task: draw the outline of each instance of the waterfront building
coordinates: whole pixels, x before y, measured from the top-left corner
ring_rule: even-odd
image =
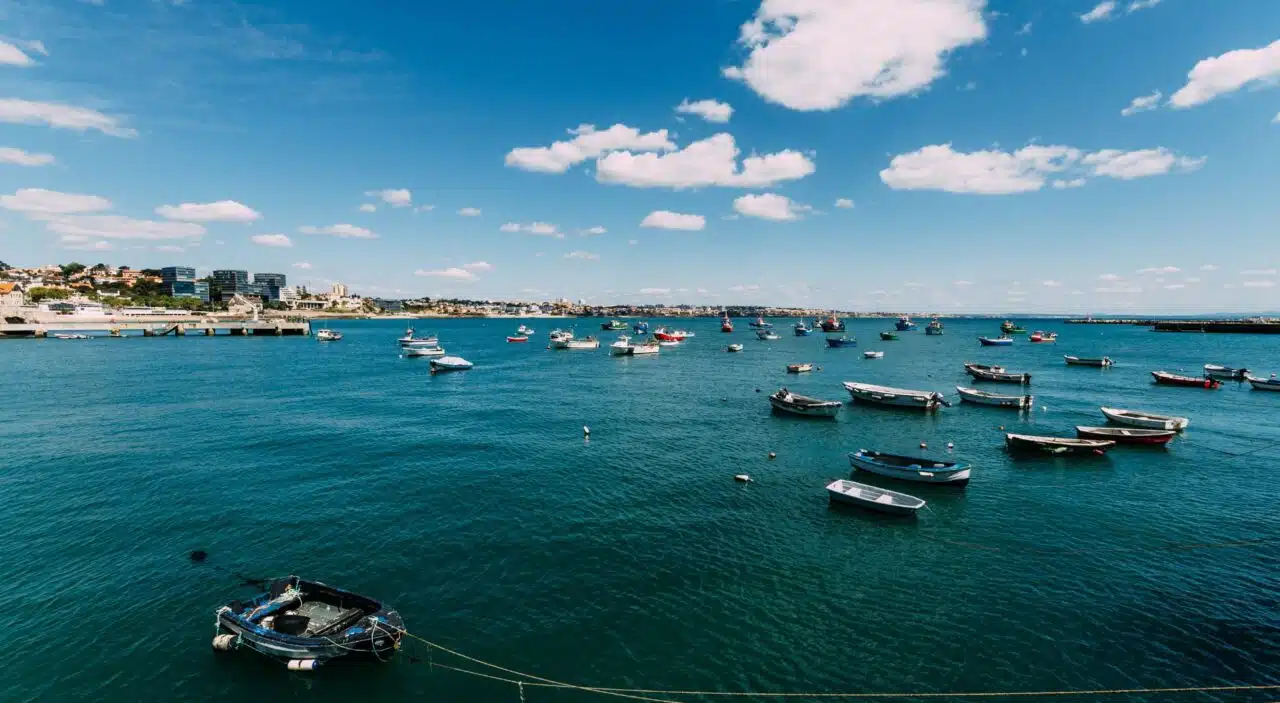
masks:
[[[26,298],[24,290],[20,284],[12,282],[0,283],[0,308],[13,308],[23,306],[26,302]]]
[[[253,282],[256,284],[261,284],[269,287],[273,286],[277,288],[284,288],[287,284],[287,278],[285,274],[275,273],[253,273]]]
[[[191,267],[172,266],[161,269],[162,288],[167,295],[174,298],[195,298],[209,303],[209,286],[207,282],[196,281],[196,270]]]
[[[349,294],[349,288],[344,284],[336,281],[332,286],[331,297],[335,299],[346,298]]]

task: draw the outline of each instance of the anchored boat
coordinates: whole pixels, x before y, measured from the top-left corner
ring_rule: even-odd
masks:
[[[996,338],[992,338],[980,336],[978,338],[982,346],[1011,346],[1013,343],[1013,339],[1007,336],[1003,336]]]
[[[628,329],[628,325],[624,322],[617,319],[601,324],[601,329],[605,331],[624,331]]]
[[[1017,334],[1026,334],[1026,329],[1018,326],[1011,321],[1007,320],[1001,324],[1000,328],[1002,333],[1006,335]]]
[[[1065,355],[1064,358],[1067,365],[1086,366],[1106,368],[1114,365],[1114,361],[1108,357],[1092,358],[1084,358],[1075,356]]]
[[[1011,451],[1023,451],[1061,455],[1102,455],[1110,448],[1115,445],[1115,441],[1105,440],[1081,439],[1028,435],[1008,433],[1006,437],[1006,446]]]
[[[769,397],[770,405],[776,410],[803,416],[828,418],[835,417],[842,405],[839,401],[828,401],[795,394],[784,388]]]
[[[1004,395],[986,392],[971,388],[957,386],[956,389],[962,400],[971,403],[998,407],[1018,409],[1031,409],[1034,404],[1034,397],[1030,395]]]
[[[407,347],[403,349],[403,356],[408,357],[439,357],[443,356],[447,353],[444,348],[437,346],[425,347],[427,346],[417,346],[413,347]]]
[[[831,503],[844,503],[894,515],[914,515],[918,510],[926,505],[926,501],[916,497],[848,480],[837,480],[826,486]]]
[[[944,329],[942,324],[939,320],[935,318],[925,328],[926,335],[935,336],[944,334]]]
[[[899,331],[911,331],[917,329],[917,324],[911,321],[909,315],[902,315],[895,324],[896,329]]]
[[[1029,336],[1029,342],[1036,343],[1052,343],[1057,341],[1057,334],[1052,332],[1036,331]]]
[[[732,343],[726,346],[726,352],[741,352],[744,348],[741,343]]]
[[[1205,364],[1203,368],[1206,376],[1217,379],[1232,380],[1244,380],[1248,374],[1248,370],[1243,368],[1234,368],[1212,364]]]
[[[850,463],[855,470],[860,470],[891,478],[916,482],[964,486],[970,481],[971,465],[955,462],[941,462],[923,458],[897,455],[861,449],[857,452],[849,454]]]
[[[842,320],[838,319],[833,315],[822,321],[817,326],[825,333],[845,332],[845,325]]]
[[[805,363],[803,364],[791,364],[786,367],[786,371],[789,373],[805,373],[813,370],[813,365],[810,363]]]
[[[967,363],[964,365],[967,373],[978,380],[1021,384],[1025,385],[1031,383],[1031,374],[1025,373],[1008,373],[1001,367]]]
[[[474,367],[472,363],[460,357],[452,356],[445,356],[431,359],[430,362],[432,372],[455,371],[468,370]]]
[[[404,336],[398,340],[401,347],[427,347],[438,346],[438,338],[433,336],[421,337],[416,337],[414,328],[408,328]]]
[[[759,340],[766,341],[773,341],[781,339],[780,336],[768,329],[761,328],[756,330],[756,335]]]
[[[1220,388],[1221,382],[1212,378],[1191,377],[1174,374],[1162,371],[1153,371],[1151,374],[1156,384],[1185,387],[1192,387],[1208,389],[1215,389]]]
[[[326,328],[324,328],[317,331],[315,336],[317,340],[323,342],[338,341],[342,339],[343,335],[339,332]],[[119,330],[114,330],[114,336],[119,336]]]
[[[882,341],[895,341],[899,339],[899,335],[895,332],[889,331],[883,331],[879,333],[879,335]]]
[[[878,405],[911,408],[927,411],[932,411],[943,405],[950,405],[941,393],[903,389],[844,381],[843,385],[854,400]]]
[[[1174,430],[1165,430],[1132,428],[1098,427],[1076,426],[1077,438],[1108,440],[1124,444],[1155,445],[1165,445],[1178,433]]]
[[[884,351],[864,351],[864,358],[871,359],[880,359],[884,357]]]
[[[807,336],[812,334],[813,330],[805,325],[803,321],[796,323],[793,328],[794,334],[796,336]]]
[[[856,339],[851,338],[844,336],[839,337],[827,337],[826,340],[828,347],[835,348],[853,347],[856,346]]]
[[[1280,380],[1273,374],[1267,379],[1246,374],[1245,378],[1251,385],[1254,390],[1275,391],[1280,391]]]
[[[1120,424],[1141,428],[1167,430],[1183,430],[1189,425],[1189,418],[1160,415],[1138,411],[1125,410],[1101,406],[1100,410],[1110,421]]]
[[[773,327],[772,324],[764,320],[762,316],[758,316],[755,320],[750,322],[749,327],[757,329],[768,329]]]

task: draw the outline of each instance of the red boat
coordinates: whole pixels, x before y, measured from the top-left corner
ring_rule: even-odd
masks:
[[[529,337],[525,336],[509,336],[506,338],[508,343],[519,343],[528,342]]]
[[[733,333],[734,327],[726,312],[722,317],[721,322],[721,332],[726,333]]]
[[[1161,371],[1156,371],[1151,373],[1157,384],[1187,387],[1194,387],[1208,389],[1216,389],[1220,387],[1221,383],[1215,379],[1199,377],[1182,376]]]
[[[842,332],[845,331],[845,324],[833,315],[820,323],[820,327],[824,333]]]
[[[1114,427],[1096,427],[1076,426],[1077,437],[1083,439],[1092,439],[1109,440],[1125,444],[1156,445],[1166,445],[1178,432],[1173,430],[1161,430]]]
[[[1036,343],[1045,343],[1056,342],[1057,334],[1049,332],[1035,331],[1029,338],[1029,342]]]
[[[680,331],[672,331],[665,328],[660,328],[654,333],[654,337],[660,341],[670,341],[681,342],[686,338],[687,334]]]

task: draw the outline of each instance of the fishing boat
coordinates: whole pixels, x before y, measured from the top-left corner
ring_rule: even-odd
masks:
[[[654,333],[654,337],[660,341],[683,341],[689,333],[678,330],[670,330],[665,327],[660,327]]]
[[[625,322],[615,319],[601,324],[601,329],[605,331],[623,331],[629,328]]]
[[[837,333],[846,331],[844,322],[833,315],[818,323],[818,327],[825,333]]]
[[[379,601],[315,581],[291,576],[270,581],[267,591],[247,601],[234,600],[216,610],[217,632],[213,641],[214,650],[226,651],[243,646],[288,664],[289,670],[308,671],[333,660],[363,660],[388,661],[398,650],[405,627],[400,615],[391,607]]]
[[[1220,388],[1221,382],[1212,378],[1208,378],[1184,376],[1161,371],[1153,371],[1151,374],[1156,384],[1163,385],[1186,387],[1192,387],[1208,389],[1215,389]]]
[[[814,331],[802,321],[796,323],[793,328],[794,335],[798,337],[801,336],[809,336]]]
[[[970,481],[971,465],[950,461],[944,462],[923,458],[890,454],[861,449],[848,455],[851,466],[856,470],[864,471],[891,478],[915,482],[964,486]]]
[[[842,405],[840,401],[828,401],[795,394],[784,387],[768,398],[774,410],[780,411],[802,416],[828,418],[835,417]]]
[[[1035,398],[1031,395],[1004,395],[986,392],[971,388],[957,386],[956,389],[962,401],[971,403],[997,407],[1019,409],[1019,410],[1033,408]]]
[[[1178,433],[1174,430],[1165,430],[1130,428],[1096,427],[1076,426],[1077,438],[1107,440],[1123,444],[1156,445],[1165,445]]]
[[[553,348],[567,350],[591,350],[598,349],[600,345],[599,340],[593,336],[589,336],[583,339],[575,339],[573,338],[557,340],[552,343]]]
[[[616,356],[621,356],[630,355],[632,345],[629,337],[625,335],[621,335],[610,346],[610,354]]]
[[[978,380],[1009,383],[1016,383],[1025,385],[1031,383],[1031,373],[1009,373],[1001,367],[995,367],[979,364],[965,363],[964,367],[967,373]]]
[[[880,359],[884,357],[884,351],[865,351],[864,354],[864,358],[871,359]]]
[[[640,335],[647,334],[649,330],[649,324],[645,321],[639,321],[634,324],[633,329],[634,333]]]
[[[827,336],[826,341],[829,348],[845,348],[857,346],[856,339],[845,336],[837,337],[833,337]]]
[[[827,485],[827,491],[831,502],[854,505],[879,512],[897,515],[913,515],[926,505],[926,501],[916,497],[848,480],[837,480]]]
[[[883,331],[879,333],[879,335],[882,341],[895,341],[899,339],[899,335],[895,332],[889,331]]]
[[[762,316],[758,316],[755,320],[749,323],[749,327],[756,329],[768,329],[773,327],[772,324],[764,320]]]
[[[896,329],[899,331],[909,331],[917,329],[917,324],[911,321],[908,315],[902,315],[895,324]]]
[[[341,333],[327,328],[324,328],[317,331],[315,336],[316,336],[317,341],[326,342],[341,340],[343,336]]]
[[[939,320],[935,318],[925,328],[926,335],[935,336],[944,334],[944,329],[942,324]]]
[[[421,337],[415,336],[415,330],[411,327],[406,330],[405,336],[400,338],[398,341],[401,347],[429,347],[438,346],[438,338],[433,336]]]
[[[1057,341],[1057,334],[1052,332],[1036,331],[1029,336],[1029,342],[1036,343],[1053,343]]]
[[[1138,411],[1125,410],[1106,407],[1101,407],[1100,411],[1112,422],[1129,426],[1149,429],[1172,430],[1183,430],[1189,425],[1189,418],[1160,415]]]
[[[879,405],[919,409],[927,412],[932,411],[943,405],[950,405],[941,393],[896,388],[851,382],[844,382],[843,385],[854,400]]]
[[[430,362],[432,372],[453,371],[469,370],[473,367],[472,363],[460,357],[452,356],[445,356],[431,359]]]
[[[1001,331],[1004,335],[1021,334],[1026,334],[1026,329],[1018,326],[1011,321],[1006,320],[1006,321],[1002,323],[1000,327]]]
[[[1251,385],[1254,390],[1275,391],[1280,391],[1280,379],[1277,378],[1276,374],[1272,374],[1269,379],[1266,379],[1246,374],[1245,378]]]
[[[1013,343],[1013,339],[1009,337],[1005,336],[994,338],[979,336],[978,338],[982,346],[1011,346]]]
[[[721,319],[720,329],[722,333],[732,333],[734,330],[734,326],[731,320],[725,312]]]
[[[553,329],[549,334],[549,341],[553,343],[560,341],[572,340],[575,336],[572,330]]]
[[[529,337],[524,335],[519,335],[515,336],[507,336],[505,340],[509,343],[526,343],[529,341]]]
[[[414,347],[407,347],[403,349],[403,356],[408,357],[440,357],[446,354],[445,350],[441,347],[435,346],[430,347],[424,346],[418,346]]]
[[[1111,440],[1081,439],[1006,433],[1006,447],[1011,451],[1018,451],[1042,453],[1057,455],[1101,455],[1117,443]]]
[[[1108,357],[1092,358],[1084,358],[1075,356],[1065,355],[1064,358],[1067,365],[1085,366],[1105,368],[1110,367],[1114,365],[1114,361]]]
[[[811,372],[814,366],[810,363],[805,363],[803,364],[793,364],[787,365],[786,370],[789,373],[802,373]]]
[[[768,329],[757,329],[756,334],[757,338],[762,341],[775,341],[781,339],[780,336]]]
[[[631,356],[656,354],[660,353],[661,347],[658,341],[649,340],[645,341],[635,342],[631,344],[629,352]]]
[[[726,348],[726,352],[739,352],[743,351],[744,346],[740,343],[730,343]]]
[[[1206,376],[1217,379],[1230,380],[1244,380],[1248,374],[1248,370],[1244,368],[1235,368],[1212,364],[1205,364],[1203,368]]]
[[[526,337],[534,335],[535,333],[534,329],[531,328],[524,324],[521,324],[517,330],[517,336],[526,336]]]

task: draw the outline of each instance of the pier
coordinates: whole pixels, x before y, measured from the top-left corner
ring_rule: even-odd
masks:
[[[178,336],[196,335],[207,336],[221,335],[238,336],[308,336],[312,333],[309,320],[285,319],[236,319],[192,317],[179,319],[165,319],[143,318],[123,320],[108,319],[87,321],[83,320],[31,322],[12,323],[0,321],[0,337],[43,338],[51,334],[64,333],[84,333],[97,332],[105,334],[117,330],[122,334],[139,331],[146,337],[171,335]]]

